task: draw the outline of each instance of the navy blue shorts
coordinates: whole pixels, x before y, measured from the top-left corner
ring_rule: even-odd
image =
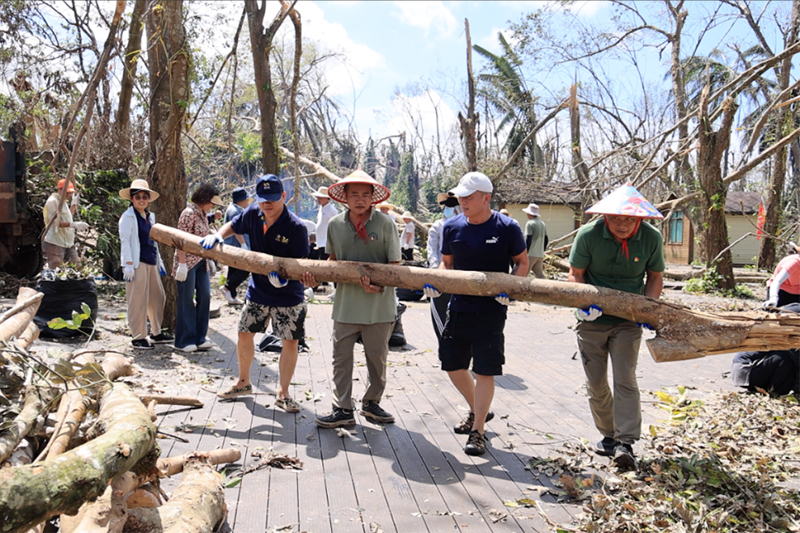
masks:
[[[451,309],[448,314],[439,348],[439,355],[442,370],[449,371],[468,369],[471,361],[473,373],[489,376],[502,375],[502,366],[505,362],[504,351],[504,329],[506,318],[506,312],[458,312]]]

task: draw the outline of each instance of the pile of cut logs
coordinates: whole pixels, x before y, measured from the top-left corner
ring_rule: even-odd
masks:
[[[30,288],[21,288],[15,305],[0,315],[0,532],[42,532],[48,520],[59,516],[62,532],[209,532],[225,517],[224,481],[212,465],[239,461],[240,451],[232,449],[162,459],[156,442],[155,407],[159,397],[138,397],[128,385],[114,380],[135,373],[131,360],[118,354],[106,353],[98,363],[92,353],[63,353],[54,357],[35,355],[27,350],[38,337],[39,330],[32,321],[44,295]],[[180,473],[184,474],[170,498],[160,489],[159,479]]]

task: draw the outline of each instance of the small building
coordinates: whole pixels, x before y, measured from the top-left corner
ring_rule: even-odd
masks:
[[[523,231],[528,219],[526,214],[521,210],[531,203],[536,203],[539,207],[542,219],[546,225],[548,238],[551,242],[568,234],[580,227],[580,189],[572,184],[562,183],[542,183],[510,179],[503,179],[495,192],[494,199],[497,204],[496,209],[506,208],[510,214],[520,225]],[[572,238],[563,241],[560,245],[569,244]]]
[[[664,250],[666,262],[676,264],[691,264],[699,254],[693,227],[689,217],[685,215],[684,210],[679,208],[674,211],[668,220],[664,221],[662,230],[664,237]],[[728,231],[729,243],[733,243],[748,233],[756,233],[757,215],[762,196],[755,192],[747,192],[731,191],[727,194],[725,206],[725,214]],[[760,241],[755,235],[745,237],[731,248],[733,266],[753,265],[757,263],[757,258],[759,253]],[[676,198],[672,196],[670,200]]]

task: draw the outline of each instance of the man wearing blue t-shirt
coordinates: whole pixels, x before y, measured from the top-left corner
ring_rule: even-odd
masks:
[[[266,276],[253,273],[246,294],[246,300],[238,326],[237,356],[239,367],[238,382],[228,389],[217,394],[221,399],[230,399],[252,393],[250,370],[254,357],[254,337],[256,333],[264,333],[271,319],[274,334],[282,340],[282,349],[279,364],[279,382],[276,405],[289,412],[300,412],[300,406],[289,394],[289,388],[298,357],[298,344],[303,334],[303,326],[306,313],[304,302],[304,288],[302,282],[282,279],[275,271]],[[307,257],[309,252],[307,230],[304,223],[284,206],[286,196],[280,178],[269,174],[259,178],[256,185],[256,201],[216,233],[205,238],[201,241],[205,249],[211,249],[214,245],[235,234],[249,237],[251,250],[279,257],[298,258]]]
[[[453,295],[439,348],[439,356],[443,370],[447,371],[452,382],[469,404],[470,413],[455,429],[455,433],[470,434],[464,451],[470,455],[481,455],[486,452],[485,422],[494,417],[490,410],[494,392],[494,376],[501,375],[504,362],[504,328],[509,297],[505,292],[493,297]],[[508,273],[509,259],[513,263],[512,275],[526,276],[528,260],[526,244],[519,226],[515,220],[492,211],[490,205],[493,188],[490,178],[479,172],[469,172],[449,194],[458,197],[462,214],[448,220],[443,229],[442,242],[442,261],[440,268],[460,270]],[[428,297],[438,297],[441,293],[427,283],[422,290]],[[469,372],[470,360],[475,380]]]

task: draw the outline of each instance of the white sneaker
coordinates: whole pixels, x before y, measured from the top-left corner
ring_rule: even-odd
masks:
[[[236,306],[244,305],[245,302],[240,299],[237,297],[233,299],[233,301],[229,304],[232,305],[238,305]]]
[[[228,289],[224,286],[220,289],[224,297],[230,306],[231,305],[237,305],[238,302],[239,304],[238,298],[235,298]]]
[[[195,347],[196,350],[208,350],[215,346],[216,345],[212,342],[208,340],[200,344]]]
[[[184,347],[175,347],[176,350],[186,353],[189,353],[196,352],[198,349],[197,345],[193,344],[191,344]]]

